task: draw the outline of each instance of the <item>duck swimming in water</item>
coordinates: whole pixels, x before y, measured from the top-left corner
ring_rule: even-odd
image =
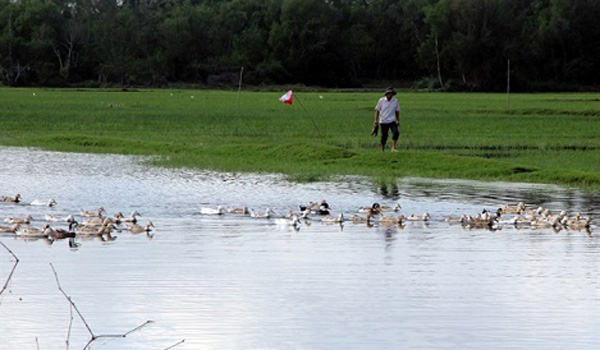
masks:
[[[49,201],[44,201],[37,199],[34,200],[34,201],[30,203],[30,205],[35,206],[44,206],[53,207],[57,205],[58,203],[53,199],[47,200]]]
[[[27,215],[25,218],[11,217],[6,218],[5,217],[4,222],[12,224],[28,224],[32,221],[34,221],[33,217],[31,215]]]
[[[17,193],[15,197],[12,197],[2,196],[2,200],[3,202],[20,203],[21,201],[21,195]]]
[[[253,218],[271,218],[275,213],[272,208],[270,208],[270,207],[266,209],[265,212],[254,211],[254,209],[251,209],[250,212],[250,216]]]
[[[225,207],[221,206],[219,206],[215,209],[216,208],[206,207],[201,207],[200,210],[200,214],[207,215],[221,215],[226,213],[226,211]]]
[[[103,207],[99,207],[97,211],[88,211],[81,209],[80,215],[83,217],[102,217],[102,213],[106,212],[106,211]]]
[[[148,221],[148,222],[145,227],[142,226],[135,223],[132,223],[128,226],[128,230],[132,233],[136,233],[135,234],[144,232],[148,233],[151,232],[153,227],[155,227],[155,225],[151,222],[153,221]]]

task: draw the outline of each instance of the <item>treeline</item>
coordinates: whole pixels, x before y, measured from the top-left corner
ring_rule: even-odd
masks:
[[[513,87],[522,89],[561,88],[580,85],[600,86],[600,0],[200,0],[0,0],[0,76],[4,85],[41,85],[56,86],[89,84],[94,86],[111,84],[164,86],[173,83],[206,84],[212,86],[234,86],[241,67],[245,67],[244,82],[250,84],[280,84],[299,83],[332,87],[360,86],[373,81],[411,81],[418,87],[481,90],[505,90],[508,59],[510,63]]]

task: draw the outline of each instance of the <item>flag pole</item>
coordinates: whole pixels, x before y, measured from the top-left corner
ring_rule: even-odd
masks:
[[[307,110],[304,106],[298,96],[296,95],[294,96],[304,111],[305,115],[310,119],[319,137],[322,137],[317,125],[313,119],[309,114]]]
[[[243,75],[244,67],[242,66],[240,71],[238,88],[237,103],[237,108],[239,111],[240,103],[240,99],[242,84],[242,79]]]

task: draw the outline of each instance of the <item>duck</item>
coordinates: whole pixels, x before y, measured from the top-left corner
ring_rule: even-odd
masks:
[[[271,218],[275,213],[272,209],[270,207],[266,209],[265,212],[258,212],[253,209],[250,210],[250,216],[253,218]]]
[[[227,211],[226,210],[223,206],[219,205],[215,210],[215,208],[207,207],[201,207],[200,210],[200,214],[207,215],[221,215],[225,213]]]
[[[380,206],[380,211],[384,211],[385,212],[390,211],[399,212],[402,208],[402,206],[398,203],[396,203],[393,207],[387,206]]]
[[[502,213],[503,214],[520,214],[526,210],[526,205],[522,202],[520,202],[516,205],[504,205],[499,208],[499,209]]]
[[[317,215],[329,215],[332,208],[327,202],[324,198],[320,204],[311,201],[308,206],[300,205],[299,208],[301,212],[303,212],[307,209],[310,209],[312,214]]]
[[[42,229],[36,228],[38,227],[28,226],[20,226],[15,230],[15,234],[19,236],[28,237],[47,237],[47,235],[45,232],[46,228],[47,230],[48,224],[44,225]]]
[[[137,217],[140,216],[144,216],[141,214],[136,210],[135,210],[131,212],[130,216],[126,218],[122,213],[123,212],[117,212],[115,215],[115,222],[118,223],[126,222],[127,223],[137,223]]]
[[[32,221],[34,221],[33,217],[31,215],[27,215],[25,218],[11,217],[6,218],[5,217],[4,222],[12,224],[28,224]]]
[[[55,229],[49,226],[49,225],[45,225],[47,226],[44,233],[46,236],[52,239],[74,238],[77,234],[72,230],[73,228],[71,224],[70,227],[69,231],[62,229]]]
[[[77,226],[75,231],[77,235],[96,236],[100,236],[105,234],[109,234],[115,229],[115,225],[112,223],[106,223],[108,224],[104,224],[98,228],[99,227],[81,225]]]
[[[99,207],[97,211],[88,211],[81,209],[81,211],[80,215],[83,217],[102,217],[102,213],[106,212],[106,211],[103,207]]]
[[[249,214],[249,211],[247,207],[243,207],[241,208],[228,208],[226,211],[227,213],[232,214],[246,215]]]
[[[323,201],[318,208],[318,209],[312,211],[313,214],[318,215],[330,215],[330,210],[332,209],[329,205],[329,204],[324,201]]]
[[[57,205],[58,204],[55,199],[51,199],[47,201],[39,200],[40,199],[36,199],[30,203],[30,205],[35,206],[44,206],[53,207]]]
[[[400,215],[396,217],[393,216],[381,215],[378,221],[383,224],[385,224],[402,225],[403,221],[406,219],[404,215]]]
[[[410,216],[406,217],[406,220],[411,221],[428,221],[431,219],[430,214],[426,212],[422,215],[417,215],[411,214]]]
[[[63,221],[69,223],[75,221],[74,216],[72,215],[68,215],[68,216],[61,219],[62,218],[58,218],[50,214],[46,214],[44,218],[44,221],[50,222],[54,222]]]
[[[551,221],[544,219],[540,219],[532,220],[530,223],[531,228],[547,228],[556,227],[559,225],[560,221],[557,216],[556,218],[555,218]]]
[[[15,233],[15,232],[19,227],[21,225],[17,224],[14,224],[16,225],[8,226],[0,226],[0,233]]]
[[[22,198],[20,194],[17,193],[15,197],[2,196],[2,200],[3,202],[20,203]]]
[[[292,214],[290,217],[282,218],[275,219],[275,223],[280,226],[290,226],[296,229],[298,229],[301,224],[300,217],[296,214]]]
[[[371,220],[373,216],[372,213],[367,213],[369,214],[365,217],[366,216],[361,216],[355,215],[349,218],[349,222],[350,221],[356,224],[363,223],[370,223]]]
[[[444,221],[450,223],[467,223],[468,219],[467,215],[465,214],[463,214],[458,217],[450,216],[445,218]]]
[[[591,226],[591,218],[589,217],[585,217],[587,218],[576,220],[566,220],[564,223],[565,226],[570,229],[580,230],[585,229],[589,229]]]
[[[520,215],[516,215],[509,219],[505,219],[501,217],[498,217],[496,221],[500,224],[517,225],[526,224],[530,224],[530,220],[528,221],[527,219]]]
[[[336,217],[334,217],[330,215],[328,215],[322,218],[322,221],[325,223],[340,223],[344,222],[344,217],[343,213],[341,213]]]
[[[468,216],[466,222],[467,226],[471,228],[489,229],[493,229],[495,226],[497,222],[495,217],[488,217],[480,216],[474,217]]]
[[[128,226],[128,230],[132,233],[140,233],[144,232],[148,233],[152,231],[152,227],[156,227],[155,226],[152,222],[153,221],[148,221],[147,225],[144,227],[136,223],[132,223]]]
[[[371,213],[374,215],[375,215],[379,214],[382,210],[382,208],[380,204],[378,203],[374,203],[370,206],[367,206],[359,207],[358,212],[361,213]]]
[[[89,219],[85,220],[81,226],[86,226],[90,227],[95,228],[102,226],[107,226],[105,225],[111,224],[115,225],[118,223],[113,219],[108,217],[104,217],[104,218],[93,219]]]

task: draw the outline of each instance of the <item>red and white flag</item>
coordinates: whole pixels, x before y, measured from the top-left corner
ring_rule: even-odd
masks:
[[[279,98],[279,100],[290,105],[294,104],[293,103],[293,94],[292,90],[288,90],[284,95]]]

